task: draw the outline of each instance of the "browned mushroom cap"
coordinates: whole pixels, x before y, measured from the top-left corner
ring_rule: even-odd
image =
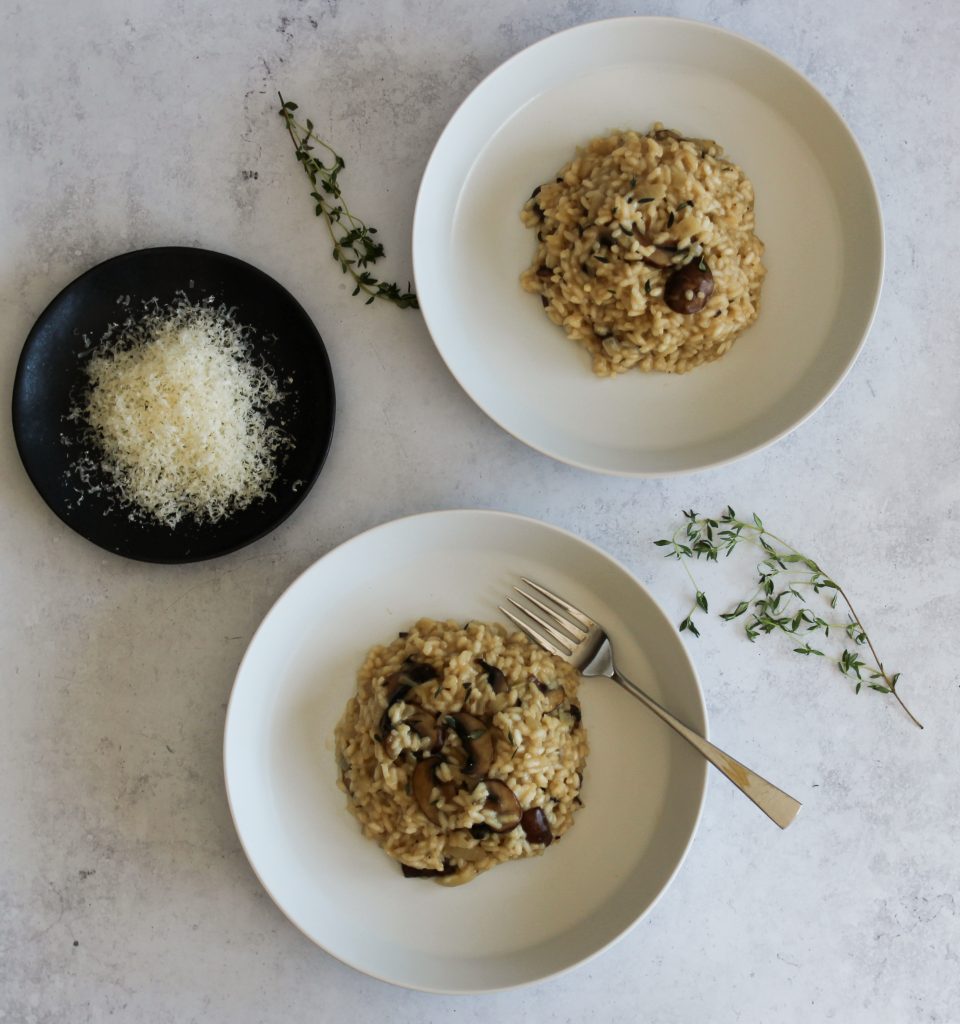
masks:
[[[443,741],[443,731],[437,720],[436,716],[429,712],[418,708],[405,720],[409,727],[423,739],[427,741],[426,749],[435,752],[439,750]]]
[[[666,283],[664,291],[664,300],[673,311],[683,314],[693,314],[702,310],[714,289],[714,280],[711,271],[703,260],[694,260],[672,273]]]
[[[500,694],[505,692],[509,689],[509,685],[502,670],[495,666],[490,665],[482,659],[478,659],[477,663],[484,671],[487,677],[487,681],[495,694]]]
[[[435,826],[440,824],[439,810],[436,804],[431,803],[431,799],[434,788],[441,785],[436,778],[435,771],[442,760],[438,757],[431,757],[417,763],[412,776],[412,787],[413,795],[421,811]]]
[[[481,719],[462,711],[444,716],[443,721],[455,730],[463,745],[467,758],[462,768],[465,775],[483,775],[488,771],[493,761],[494,751],[493,737],[489,728]]]
[[[520,823],[527,838],[530,843],[549,846],[554,838],[548,821],[541,807],[534,807],[523,812]]]
[[[494,779],[485,779],[485,784],[488,791],[488,797],[484,805],[484,811],[492,812],[495,816],[492,820],[488,819],[487,823],[492,830],[499,833],[504,833],[513,830],[521,821],[522,813],[519,801],[511,789],[502,781]]]

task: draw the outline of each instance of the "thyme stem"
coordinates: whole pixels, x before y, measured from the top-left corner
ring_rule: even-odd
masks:
[[[698,608],[707,614],[708,602],[688,564],[692,558],[717,561],[720,550],[729,556],[738,545],[749,544],[764,552],[757,564],[759,584],[755,592],[720,617],[727,621],[749,613],[744,626],[747,637],[753,642],[758,636],[778,630],[793,636],[822,632],[825,638],[830,636],[830,630],[841,631],[846,640],[868,648],[874,664],[870,666],[845,645],[836,662],[842,674],[856,678],[855,692],[859,693],[863,684],[862,671],[868,672],[868,687],[882,693],[892,694],[913,723],[922,729],[922,725],[906,705],[897,689],[900,673],[889,674],[880,660],[873,643],[845,590],[815,562],[779,536],[767,530],[758,516],[754,515],[751,522],[740,520],[730,507],[717,519],[701,516],[692,510],[683,512],[685,520],[669,538],[655,541],[655,545],[671,547],[667,555],[681,561],[695,591],[695,599],[690,612],[679,624],[679,630],[701,635],[693,619]],[[808,588],[815,595],[832,591],[831,609],[842,599],[848,611],[849,623],[828,622],[811,608],[805,596],[796,588]],[[808,639],[793,650],[798,654],[824,656],[825,651],[812,647]],[[778,592],[774,584],[776,578],[783,587]]]
[[[279,92],[281,106],[279,112],[295,149],[295,153],[313,187],[311,197],[315,203],[315,214],[324,220],[333,245],[332,253],[344,274],[349,274],[354,282],[353,295],[365,294],[367,306],[378,298],[392,302],[399,307],[418,309],[419,305],[409,283],[404,293],[396,283],[379,281],[369,270],[385,253],[382,243],[374,239],[378,229],[367,225],[351,212],[342,196],[338,176],[345,166],[343,158],[326,142],[315,134],[313,122],[309,118],[302,124],[293,114],[299,107],[294,101],[286,101]],[[314,142],[328,153],[329,164],[315,155]]]
[[[866,631],[859,616],[855,610],[848,596],[842,587],[838,583],[837,591],[846,604],[854,620],[861,631],[870,650],[872,656],[886,684],[904,711],[909,717],[921,730],[925,727],[913,714],[904,702],[895,688],[899,678],[899,673],[892,679],[888,674],[879,658],[869,635]]]

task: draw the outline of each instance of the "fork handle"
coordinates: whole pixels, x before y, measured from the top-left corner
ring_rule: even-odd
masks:
[[[767,816],[783,829],[789,826],[801,809],[802,804],[733,758],[682,723],[631,681],[614,669],[611,678],[677,732],[759,807]]]

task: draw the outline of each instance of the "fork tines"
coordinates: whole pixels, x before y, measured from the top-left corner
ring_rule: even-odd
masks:
[[[523,604],[512,598],[506,599],[521,615],[501,606],[499,610],[534,641],[556,656],[568,659],[594,624],[587,616],[549,590],[527,578],[523,577],[522,582],[550,601],[556,607],[550,607],[533,594],[519,587],[512,588],[527,603]],[[532,609],[531,605],[543,615]]]

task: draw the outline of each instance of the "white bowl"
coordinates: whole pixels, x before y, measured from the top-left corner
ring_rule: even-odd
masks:
[[[537,450],[574,465],[605,472],[646,477],[693,471],[728,462],[780,439],[820,407],[851,367],[869,330],[879,296],[883,266],[883,233],[877,194],[862,154],[837,112],[808,81],[772,53],[749,41],[710,25],[668,18],[635,17],[590,23],[552,36],[510,59],[479,84],[455,113],[437,143],[422,179],[414,222],[413,253],[418,299],[437,348],[463,389],[502,427]],[[647,129],[655,119],[690,136],[715,138],[755,184],[757,233],[767,246],[760,318],[722,359],[682,375],[628,373],[610,381],[593,377],[586,353],[545,317],[537,296],[522,291],[517,280],[534,253],[533,233],[519,222],[519,211],[531,192],[570,159],[576,145],[617,128]]]
[[[333,736],[366,651],[421,617],[500,620],[497,606],[523,573],[574,601],[609,628],[621,669],[696,730],[705,732],[705,711],[696,675],[676,631],[642,586],[603,552],[568,533],[528,518],[486,511],[428,513],[393,522],[352,539],[311,566],[279,599],[254,636],[238,672],[227,713],[224,754],[227,793],[236,828],[253,869],[277,905],[306,935],[340,960],[382,980],[431,992],[480,992],[532,983],[577,965],[607,947],[647,912],[675,875],[695,831],[705,788],[706,763],[686,743],[613,683],[603,679],[585,680],[580,694],[590,744],[581,809],[571,830],[542,856],[499,866],[456,890],[402,876],[398,865],[362,834],[337,786]]]

